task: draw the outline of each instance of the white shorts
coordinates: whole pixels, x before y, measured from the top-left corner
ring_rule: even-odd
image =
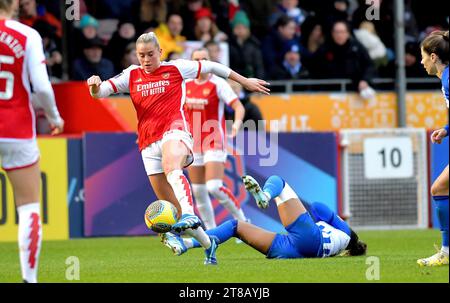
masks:
[[[164,143],[170,140],[178,140],[182,142],[187,146],[190,151],[190,155],[186,158],[185,167],[187,167],[192,164],[193,160],[193,139],[190,133],[179,130],[173,130],[165,133],[164,134],[162,139],[151,144],[147,147],[141,151],[141,154],[145,169],[148,176],[163,173],[162,160],[162,147]]]
[[[0,141],[0,160],[2,168],[7,171],[15,170],[31,166],[39,161],[40,155],[36,139],[29,140],[10,142]]]
[[[203,166],[206,164],[204,163],[213,162],[218,162],[225,163],[227,159],[227,152],[224,150],[208,150],[202,154],[198,153],[194,153],[194,161],[191,166]]]

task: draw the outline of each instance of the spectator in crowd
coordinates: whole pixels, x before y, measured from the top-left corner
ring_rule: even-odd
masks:
[[[61,67],[62,61],[62,55],[58,48],[55,40],[56,36],[55,28],[46,22],[42,20],[38,20],[33,24],[33,28],[38,31],[42,38],[43,45],[44,49],[44,53],[46,60],[47,71],[51,81],[57,81],[62,75],[62,71]]]
[[[264,126],[261,130],[258,121],[263,121],[263,117],[259,107],[250,100],[250,95],[244,90],[240,84],[234,81],[230,80],[228,82],[235,93],[243,105],[245,109],[245,115],[243,119],[243,123],[250,121],[254,121],[254,129],[248,122],[245,126],[249,127],[243,130],[258,131],[258,130],[265,131]],[[234,120],[234,114],[232,110],[228,107],[226,107],[225,116],[226,120]]]
[[[132,42],[127,45],[125,49],[124,53],[120,61],[120,69],[121,71],[127,68],[131,65],[138,65],[140,64],[137,57],[136,50],[136,46],[135,42]]]
[[[267,75],[271,75],[274,69],[277,65],[281,66],[284,59],[285,53],[294,45],[300,46],[296,34],[296,24],[294,20],[290,17],[283,15],[278,20],[270,34],[264,39],[262,47],[262,51],[264,55],[264,60],[265,70]]]
[[[273,8],[277,0],[240,0],[239,2],[242,10],[246,12],[248,16],[251,21],[251,33],[261,41],[265,37],[267,33],[270,29],[267,18],[273,12]]]
[[[355,29],[354,32],[356,39],[365,47],[374,63],[376,68],[383,66],[387,64],[387,51],[385,46],[377,34],[373,22],[365,21],[360,24],[359,29]]]
[[[196,24],[196,18],[195,18],[197,11],[205,7],[209,7],[209,2],[206,0],[186,0],[185,5],[181,9],[180,14],[183,20],[184,24],[182,35],[186,37],[190,41],[197,40],[194,29]]]
[[[219,30],[219,29],[215,23],[215,18],[212,13],[210,9],[206,8],[202,8],[196,12],[195,17],[196,22],[194,32],[195,30],[195,40],[201,41],[205,43],[211,40],[218,42],[226,41],[228,38],[226,34]]]
[[[166,60],[169,54],[173,52],[178,53],[184,53],[184,42],[186,41],[186,37],[182,36],[181,33],[183,29],[183,21],[180,15],[176,14],[172,14],[168,16],[167,24],[161,23],[155,31],[155,33],[158,37],[160,45],[163,50],[161,60]]]
[[[245,12],[243,11],[238,11],[231,22],[233,30],[233,34],[231,37],[229,46],[230,52],[230,67],[245,77],[255,78],[254,77],[262,79],[264,78],[264,72],[263,59],[261,51],[261,43],[250,33],[250,22]]]
[[[20,22],[32,27],[37,20],[41,20],[56,28],[56,36],[60,39],[62,36],[62,26],[60,21],[53,15],[46,11],[45,7],[41,5],[37,6],[36,0],[20,0],[19,19]]]
[[[292,80],[303,79],[308,78],[309,74],[306,68],[302,65],[301,60],[300,50],[298,46],[294,44],[289,50],[285,53],[283,63],[279,66],[275,66],[269,79],[278,80]]]
[[[84,14],[81,18],[77,29],[75,29],[74,38],[69,40],[71,42],[73,41],[71,49],[72,51],[71,57],[75,59],[83,56],[83,51],[86,40],[95,39],[93,38],[97,37],[99,23],[98,23],[97,19],[92,16],[88,14]]]
[[[353,89],[368,97],[373,95],[373,91],[370,86],[371,80],[375,77],[376,73],[374,65],[369,55],[364,46],[351,36],[350,26],[347,22],[339,21],[333,25],[330,41],[326,42],[317,53],[315,60],[314,69],[309,71],[315,76],[321,78],[345,78],[353,80]]]
[[[132,19],[137,21],[135,25],[138,33],[141,34],[147,32],[149,23],[151,22],[155,22],[158,24],[164,23],[167,18],[168,10],[167,1],[163,0],[141,0],[135,2],[132,8]]]
[[[313,16],[309,16],[302,25],[302,33],[300,39],[300,52],[303,64],[307,69],[311,69],[310,63],[314,57],[316,53],[323,44],[325,39],[324,37],[323,28],[318,18]]]
[[[131,43],[135,41],[136,31],[134,25],[130,20],[125,18],[120,20],[116,31],[112,36],[108,43],[105,53],[105,57],[112,61],[115,66],[115,72],[119,73],[123,70],[121,67],[121,60],[124,54],[126,47]]]
[[[115,75],[114,66],[110,60],[103,58],[103,50],[104,44],[98,37],[85,41],[83,52],[84,56],[74,61],[72,73],[73,73],[72,79],[80,81],[88,79],[92,74],[99,75],[103,79],[109,79]]]
[[[221,61],[222,51],[218,42],[211,40],[204,44],[204,47],[208,50],[210,57],[210,61],[216,62],[220,63]]]
[[[367,12],[374,12],[378,11],[380,20],[376,20],[374,23],[378,35],[385,45],[387,49],[394,50],[394,15],[392,5],[392,1],[384,1],[380,0],[378,1],[368,2],[365,0],[358,0],[358,8],[354,12],[352,18],[352,28],[358,28],[363,21],[367,21]]]
[[[275,12],[270,15],[269,20],[269,25],[273,27],[280,17],[286,15],[292,18],[296,25],[297,33],[301,32],[300,31],[300,27],[305,20],[307,16],[307,12],[298,7],[298,0],[282,0],[276,5]]]

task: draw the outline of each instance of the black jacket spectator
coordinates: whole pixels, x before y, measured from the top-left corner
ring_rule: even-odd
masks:
[[[120,20],[118,25],[117,30],[109,41],[108,46],[105,51],[105,57],[112,61],[115,66],[116,73],[122,72],[121,64],[121,60],[125,52],[126,47],[131,43],[135,42],[136,36],[136,31],[134,26],[131,20],[125,19]]]
[[[365,47],[350,35],[348,26],[344,32],[345,26],[342,26],[342,22],[339,22],[334,25],[334,29],[340,31],[333,34],[334,36],[319,49],[314,60],[314,68],[310,70],[313,76],[317,78],[345,78],[353,80],[353,89],[357,90],[361,81],[364,81],[370,84],[372,79],[376,76],[376,71],[373,63]]]
[[[242,75],[246,77],[255,77],[260,79],[264,79],[264,67],[263,58],[261,52],[261,44],[255,37],[251,36],[241,45],[238,44],[234,36],[233,36],[230,42],[230,67]]]
[[[258,39],[250,34],[250,22],[246,15],[243,11],[238,11],[232,21],[233,35],[229,41],[230,61],[230,67],[245,77],[264,79],[264,74],[263,57],[261,51],[261,45]]]
[[[102,57],[103,45],[100,39],[94,38],[95,39],[88,40],[87,43],[84,47],[84,57],[78,59],[74,61],[72,73],[72,80],[76,80],[83,81],[87,79],[93,75],[97,75],[103,80],[109,79],[115,75],[113,63],[109,60]]]

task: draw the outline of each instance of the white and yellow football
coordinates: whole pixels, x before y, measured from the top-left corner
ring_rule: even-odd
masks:
[[[155,232],[160,233],[164,233],[168,232],[172,229],[172,225],[177,222],[177,210],[175,206],[171,203],[167,201],[163,200],[157,200],[149,205],[146,210],[144,218],[146,224],[148,228]]]

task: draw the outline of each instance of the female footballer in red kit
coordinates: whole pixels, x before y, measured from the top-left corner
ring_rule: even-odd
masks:
[[[136,42],[136,49],[140,66],[132,65],[117,76],[106,81],[102,81],[98,76],[92,76],[87,81],[92,96],[98,98],[106,97],[114,93],[130,93],[131,99],[136,109],[138,121],[138,137],[139,147],[147,174],[153,189],[159,199],[170,201],[176,206],[181,217],[173,227],[174,231],[184,231],[199,241],[205,250],[206,257],[205,264],[218,264],[215,255],[218,244],[206,234],[201,225],[200,219],[194,214],[192,193],[190,185],[182,169],[190,165],[193,161],[193,140],[189,130],[189,122],[184,109],[186,94],[185,80],[198,78],[201,73],[212,73],[218,76],[234,80],[250,91],[269,94],[268,83],[263,80],[244,77],[225,66],[218,63],[207,61],[176,60],[168,62],[161,62],[161,49],[156,35],[152,32],[141,35]]]

